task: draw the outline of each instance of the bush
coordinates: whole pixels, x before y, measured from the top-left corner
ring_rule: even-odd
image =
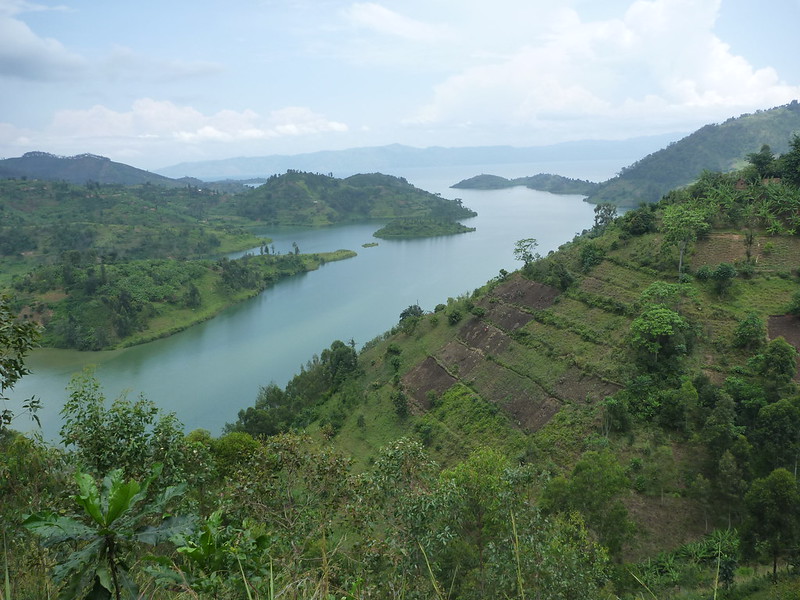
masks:
[[[462,320],[463,316],[462,312],[458,309],[453,309],[448,316],[448,323],[451,325],[456,325]]]

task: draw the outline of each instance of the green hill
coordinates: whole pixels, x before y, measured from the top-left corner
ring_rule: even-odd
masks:
[[[779,160],[763,155],[743,170],[729,174],[705,172],[692,184],[616,218],[610,209],[598,212],[595,226],[544,258],[519,251],[525,266],[428,312],[415,304],[402,311],[397,325],[362,348],[336,340],[311,359],[284,388],[269,383],[218,439],[201,430],[185,435],[177,421],[142,399],[119,398],[108,408],[92,374],[74,378],[64,410],[63,448],[51,448],[6,430],[0,431],[1,513],[8,532],[6,596],[45,597],[60,586],[62,597],[110,597],[113,581],[123,581],[132,595],[145,588],[152,598],[190,597],[403,598],[623,599],[796,598],[800,592],[795,550],[800,544],[800,492],[795,469],[800,451],[800,403],[797,349],[800,345],[800,135]],[[7,300],[0,299],[1,391],[25,374],[22,360],[31,343],[29,326],[14,321]],[[222,265],[232,282],[248,278],[248,270]],[[298,189],[313,188],[314,180],[303,177]]]
[[[481,175],[463,180],[450,187],[458,189],[500,189],[517,186],[525,186],[532,189],[558,194],[590,195],[599,185],[589,181],[569,178],[557,175],[543,173],[531,176],[509,179],[493,175]]]
[[[797,265],[800,191],[795,184],[755,181],[742,188],[739,175],[708,174],[687,190],[670,193],[663,201],[632,211],[562,246],[558,251],[429,312],[410,306],[392,331],[368,344],[355,362],[331,376],[333,357],[349,350],[338,341],[283,389],[265,388],[253,407],[241,412],[233,430],[270,434],[297,426],[346,453],[368,472],[399,435],[415,440],[440,464],[458,470],[488,447],[513,465],[526,465],[543,478],[526,489],[546,511],[579,510],[596,539],[659,597],[696,597],[671,594],[675,588],[713,589],[717,551],[748,564],[774,555],[760,555],[753,539],[770,535],[753,523],[761,516],[747,492],[793,469],[800,414],[796,385],[800,290]],[[619,577],[613,585],[622,597],[633,597],[643,589],[633,578]],[[743,532],[734,538],[704,538],[733,525]],[[320,396],[307,393],[317,385],[328,391]],[[785,546],[773,556],[779,561],[787,557]],[[597,484],[616,480],[612,492]],[[439,564],[444,581],[453,574]],[[682,247],[684,272],[678,273]],[[583,483],[584,469],[594,474]],[[707,560],[691,552],[709,553]]]
[[[788,141],[794,133],[800,133],[800,103],[796,100],[790,104],[730,119],[720,124],[710,124],[661,150],[650,154],[622,170],[618,176],[600,184],[587,200],[593,203],[611,203],[625,207],[636,207],[642,202],[655,202],[672,189],[687,185],[695,180],[704,170],[728,172],[742,166],[748,154],[758,152],[764,144],[769,145],[774,152],[780,154],[788,151]]]
[[[318,226],[368,219],[427,218],[455,220],[475,216],[474,212],[461,205],[460,201],[444,199],[437,195],[412,186],[405,179],[381,174],[362,174],[340,179],[325,175],[291,171],[283,175],[270,177],[265,184],[237,197],[237,212],[244,217],[277,225]]]

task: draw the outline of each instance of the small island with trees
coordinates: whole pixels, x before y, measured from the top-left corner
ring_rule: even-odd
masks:
[[[580,195],[589,196],[599,184],[589,181],[569,178],[558,175],[543,173],[531,176],[509,179],[495,175],[483,174],[463,180],[450,187],[458,189],[493,190],[519,186],[524,186],[534,190],[567,195]]]

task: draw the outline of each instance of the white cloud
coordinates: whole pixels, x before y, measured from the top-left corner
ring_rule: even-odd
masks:
[[[344,11],[347,19],[354,25],[365,28],[380,34],[398,37],[408,41],[429,43],[441,41],[452,36],[446,27],[433,25],[407,17],[376,3],[354,3]]]
[[[273,111],[266,118],[251,110],[238,111],[224,110],[208,116],[189,106],[180,106],[168,101],[161,101],[145,98],[134,102],[130,111],[120,112],[98,105],[86,110],[63,110],[56,113],[50,131],[54,135],[76,138],[134,138],[171,139],[193,143],[207,141],[230,142],[286,136],[308,135],[323,132],[342,132],[348,129],[344,123],[330,120],[306,107],[290,107]]]
[[[431,101],[406,120],[407,125],[429,127],[485,126],[493,123],[506,128],[551,126],[557,129],[560,122],[577,118],[595,121],[594,131],[573,131],[573,137],[613,136],[615,128],[624,129],[623,135],[631,135],[630,127],[667,128],[671,126],[685,127],[686,119],[719,118],[750,110],[784,103],[800,96],[800,87],[784,84],[772,68],[756,69],[713,34],[713,28],[721,0],[637,0],[618,18],[584,23],[573,10],[557,11],[546,35],[504,57],[466,68],[437,84]]]
[[[82,57],[68,50],[56,39],[39,37],[22,21],[14,17],[16,13],[40,9],[33,5],[23,2],[1,2],[0,7],[0,76],[32,80],[63,80],[73,77],[84,70],[86,63]]]

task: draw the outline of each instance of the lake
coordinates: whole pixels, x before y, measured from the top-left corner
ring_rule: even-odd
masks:
[[[142,394],[166,411],[174,411],[187,430],[205,428],[218,435],[225,423],[234,421],[239,410],[254,403],[259,387],[274,382],[282,387],[310,359],[336,340],[354,340],[358,347],[396,325],[401,311],[414,303],[431,312],[436,305],[480,287],[503,269],[513,271],[521,265],[512,257],[515,240],[532,237],[538,240],[541,255],[553,250],[593,223],[593,207],[577,196],[557,196],[520,187],[494,191],[454,190],[448,187],[461,180],[484,172],[513,178],[547,172],[602,182],[631,160],[573,163],[475,166],[404,170],[390,174],[406,177],[413,184],[448,198],[459,198],[479,215],[461,222],[477,230],[471,233],[418,240],[388,241],[371,237],[383,223],[364,223],[313,230],[290,229],[262,231],[280,252],[290,252],[294,242],[304,254],[347,248],[359,253],[354,259],[326,264],[318,270],[287,279],[252,299],[227,310],[214,319],[170,337],[131,348],[105,352],[85,352],[45,349],[35,350],[26,362],[33,372],[20,381],[10,395],[16,409],[21,399],[36,395],[44,404],[39,413],[45,440],[58,440],[59,412],[66,397],[65,389],[72,375],[93,364],[107,398]],[[25,431],[34,427],[24,414],[14,421],[13,427]],[[380,245],[363,249],[362,244],[378,241]]]

